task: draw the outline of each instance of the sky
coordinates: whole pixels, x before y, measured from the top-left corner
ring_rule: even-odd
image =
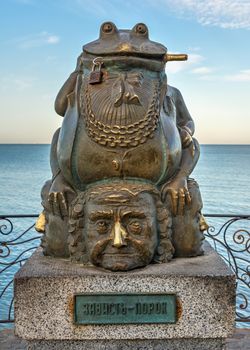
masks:
[[[113,21],[119,29],[132,29],[136,23],[143,22],[148,26],[150,39],[164,44],[170,53],[185,53],[189,55],[188,62],[169,62],[166,66],[168,82],[180,90],[196,125],[196,137],[201,144],[250,144],[250,0],[132,0],[0,0],[0,143],[50,143],[54,132],[61,125],[62,119],[54,110],[54,101],[58,91],[71,72],[75,69],[76,60],[81,51],[83,45],[98,38],[100,25],[106,21]]]

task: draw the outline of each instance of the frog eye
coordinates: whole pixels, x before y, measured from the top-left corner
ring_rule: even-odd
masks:
[[[148,30],[147,26],[143,23],[138,23],[134,28],[135,32],[139,34],[143,34],[141,35],[147,34]]]
[[[102,32],[107,34],[114,33],[112,32],[116,31],[116,26],[111,22],[106,22],[102,24],[101,29]]]

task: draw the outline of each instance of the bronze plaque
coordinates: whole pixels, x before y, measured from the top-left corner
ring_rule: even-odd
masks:
[[[76,325],[93,324],[125,324],[160,323],[176,323],[176,295],[172,294],[81,294],[74,297],[74,320]]]

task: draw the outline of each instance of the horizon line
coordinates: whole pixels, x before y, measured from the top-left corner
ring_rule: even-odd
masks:
[[[250,146],[250,143],[201,143],[198,145],[204,146],[208,145],[215,146],[246,146]],[[51,143],[0,143],[0,145],[51,145]]]

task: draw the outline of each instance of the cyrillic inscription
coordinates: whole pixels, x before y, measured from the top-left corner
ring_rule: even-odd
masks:
[[[103,295],[97,294],[84,294],[75,296],[75,324],[100,324],[123,323],[174,323],[176,319],[176,297],[172,294],[118,294],[107,294]]]

